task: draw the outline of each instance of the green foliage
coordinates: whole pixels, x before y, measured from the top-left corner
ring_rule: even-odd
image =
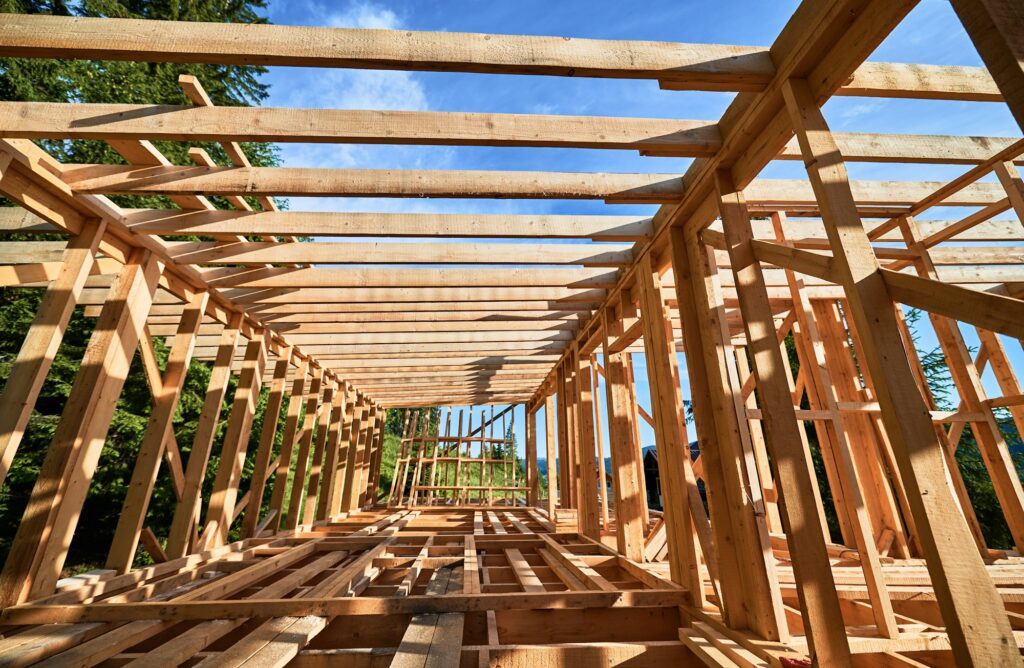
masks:
[[[378,487],[378,493],[379,497],[386,497],[389,492],[392,482],[394,474],[394,468],[400,446],[401,437],[390,432],[386,432],[383,442]],[[388,422],[399,411],[389,411],[388,416]]]
[[[397,436],[401,438],[406,427],[407,411],[409,416],[418,411],[415,435],[421,435],[438,433],[441,416],[441,409],[437,407],[429,408],[412,408],[408,409],[396,408],[388,410],[385,426],[385,433]]]
[[[179,74],[195,74],[216,105],[241,107],[262,102],[267,96],[267,86],[259,80],[265,68],[254,66],[87,61],[0,58],[0,100],[107,103],[189,104],[178,83]],[[68,559],[69,572],[103,564],[150,413],[151,397],[139,359],[135,360],[125,383]],[[0,492],[0,560],[5,557],[67,399],[95,322],[76,309],[42,391],[4,488]],[[266,0],[88,0],[73,3],[56,0],[0,0],[0,12],[244,23],[262,23]],[[5,289],[0,290],[0,383],[5,382],[42,297],[41,290]],[[193,361],[188,371],[184,390],[173,422],[175,437],[187,463],[210,376],[208,364]],[[39,143],[62,162],[123,164],[125,160],[103,141],[44,141]],[[170,525],[176,500],[168,477],[161,474],[154,491],[146,523],[158,531]],[[204,148],[218,164],[230,164],[219,143],[155,142],[158,149],[175,165],[193,164],[187,153],[192,146]],[[208,500],[235,383],[233,378],[226,396],[205,481],[204,502]],[[272,144],[243,144],[243,150],[256,167],[279,164],[278,150]],[[175,208],[174,204],[162,196],[114,197],[121,206]],[[251,445],[243,476],[243,489],[252,471],[252,459],[259,436],[267,392],[263,391],[251,438]],[[169,349],[162,339],[153,340],[162,368]],[[226,202],[213,198],[215,205],[227,209]],[[140,550],[140,564],[147,560]]]

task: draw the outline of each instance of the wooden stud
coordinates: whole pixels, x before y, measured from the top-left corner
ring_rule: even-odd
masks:
[[[787,107],[803,151],[809,177],[819,199],[824,222],[836,260],[836,267],[850,303],[850,314],[862,336],[866,363],[874,379],[883,417],[905,485],[928,566],[957,661],[967,665],[1015,664],[1020,662],[1003,607],[977,553],[971,547],[971,535],[946,486],[941,445],[937,442],[928,411],[907,361],[893,307],[855,206],[841,154],[830,138],[829,129],[805,80],[790,80],[783,89]]]
[[[148,251],[139,249],[130,256],[129,262],[115,280],[84,357],[50,447],[29,500],[25,516],[14,536],[0,579],[0,602],[4,607],[25,601],[31,596],[52,593],[60,574],[109,426],[163,268],[162,263]]]

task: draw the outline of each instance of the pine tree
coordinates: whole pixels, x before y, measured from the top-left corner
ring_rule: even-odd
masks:
[[[74,103],[190,104],[177,83],[180,73],[195,75],[218,106],[247,106],[261,103],[268,96],[268,88],[260,79],[266,68],[251,66],[4,58],[0,60],[0,99],[11,101],[40,101]],[[68,561],[69,570],[80,570],[104,562],[152,404],[139,359],[135,359],[121,395],[82,517],[82,529],[77,532]],[[79,308],[73,315],[4,488],[0,492],[0,559],[4,558],[48,448],[95,322]],[[88,0],[73,3],[56,0],[0,0],[0,12],[211,22],[262,23],[265,0]],[[42,297],[42,290],[4,289],[0,291],[0,383],[5,382]],[[175,437],[187,461],[210,374],[208,364],[192,361],[174,422]],[[40,141],[40,145],[62,162],[123,164],[125,160],[106,142],[90,141]],[[219,143],[153,142],[173,164],[193,164],[187,153],[192,146],[204,148],[219,165],[231,164]],[[168,527],[176,500],[166,475],[161,475],[151,501],[148,521],[155,527]],[[246,143],[242,148],[255,166],[272,166],[279,163],[278,152],[272,144]],[[177,208],[167,198],[155,196],[112,197],[117,204],[126,207]],[[204,497],[208,497],[217,460],[215,448],[208,472]],[[168,350],[162,339],[154,340],[161,366],[165,363]],[[222,432],[233,392],[233,383],[227,395],[220,426]],[[258,413],[251,441],[257,440],[263,413]],[[212,198],[216,206],[227,208],[226,202]],[[7,240],[26,236],[7,235]],[[251,474],[251,460],[245,474]]]

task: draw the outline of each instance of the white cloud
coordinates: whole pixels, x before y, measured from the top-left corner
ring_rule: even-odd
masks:
[[[324,24],[331,27],[345,27],[379,29],[397,29],[402,27],[396,13],[390,9],[368,2],[353,2],[341,12],[324,12]]]
[[[373,70],[288,68],[286,76],[274,79],[268,106],[376,110],[430,111],[431,106],[423,80],[416,72]],[[454,168],[460,148],[444,146],[365,145],[343,144],[281,144],[283,165],[287,167],[313,167],[355,169],[425,169],[442,170]],[[422,213],[543,211],[549,208],[545,202],[458,200],[441,200],[426,198],[293,198],[290,203],[292,210],[321,211],[369,211]],[[302,6],[307,24],[331,27],[398,30],[409,28],[400,14],[379,2],[356,0],[349,2],[329,2],[325,0],[304,0]]]

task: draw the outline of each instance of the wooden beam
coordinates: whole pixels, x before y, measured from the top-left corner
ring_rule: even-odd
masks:
[[[231,364],[240,333],[242,318],[238,313],[222,332],[190,454],[185,476],[185,487],[176,507],[168,537],[166,552],[170,559],[180,558],[189,552],[189,547],[198,518],[203,484],[219,421],[220,413],[231,375]]]
[[[248,493],[249,501],[244,513],[242,528],[243,539],[256,536],[256,528],[260,520],[263,498],[267,479],[273,472],[271,468],[271,458],[275,443],[275,439],[285,392],[288,371],[292,363],[293,349],[287,349],[280,357],[276,363],[266,404],[258,447],[254,462],[253,470]]]
[[[694,157],[713,155],[721,141],[714,121],[665,119],[411,111],[105,104],[75,104],[36,102],[0,102],[0,125],[5,136],[33,139],[87,139],[243,142],[249,141],[323,143],[528,146],[640,150],[643,154]],[[864,133],[836,133],[836,141],[850,161],[947,163],[966,164],[981,162],[1013,141],[1007,138],[924,135],[884,135]],[[778,157],[785,159],[800,159],[799,146],[792,140]],[[863,65],[854,78],[867,85],[870,69],[879,69],[876,63]],[[957,71],[975,71],[970,68],[948,68]],[[237,161],[236,166],[250,166]]]
[[[160,386],[155,394],[153,406],[119,518],[105,567],[124,574],[132,567],[138,543],[168,439],[173,437],[173,418],[176,412],[194,350],[197,333],[208,303],[209,292],[203,291],[186,307],[174,338]]]
[[[597,457],[602,455],[595,452],[595,430],[593,400],[593,372],[589,354],[585,354],[577,351],[575,357],[574,403],[577,407],[577,416],[575,420],[576,434],[575,443],[577,455],[576,460],[579,464],[577,506],[579,510],[580,528],[582,534],[595,540],[600,540],[598,493]],[[606,494],[602,488],[600,494]]]
[[[755,47],[575,39],[553,37],[275,26],[263,24],[235,24],[184,22],[155,26],[143,20],[44,16],[17,16],[2,27],[0,55],[7,56],[231,64],[414,70],[672,80],[691,83],[698,90],[757,90],[774,71],[766,49]],[[116,31],[118,40],[109,39],[110,31]]]
[[[667,150],[690,156],[711,155],[718,146],[718,133],[714,122],[691,120],[449,112],[246,107],[98,104],[68,104],[37,102],[8,102],[0,104],[0,125],[8,129],[2,135],[33,139],[141,139],[171,141],[270,142],[516,146]]]
[[[53,591],[62,569],[117,401],[126,378],[163,266],[150,252],[139,249],[132,253],[126,266],[116,279],[86,351],[49,449],[28,502],[26,513],[15,534],[0,579],[0,602],[4,607]]]
[[[755,256],[749,217],[742,194],[736,191],[727,172],[718,174],[719,202],[737,286],[741,289],[740,303],[764,417],[762,423],[772,448],[774,468],[779,482],[786,521],[791,537],[794,573],[801,585],[798,589],[805,628],[815,649],[827,644],[830,651],[842,656],[849,651],[841,625],[842,618],[837,598],[833,593],[835,586],[824,544],[827,538],[820,530],[812,487],[815,483],[800,434],[791,393],[783,371],[788,362],[783,356],[773,329],[773,317],[767,298],[760,266]],[[888,597],[883,601],[873,596],[877,625],[882,635],[891,636],[895,625]],[[866,570],[865,578],[881,576],[879,572]],[[870,548],[874,549],[873,539],[869,534]],[[877,552],[872,566],[878,567]]]
[[[935,279],[884,269],[879,269],[888,291],[894,301],[940,315],[965,322],[1015,338],[1024,338],[1024,302],[1015,298],[945,283]]]
[[[168,242],[170,256],[179,264],[218,265],[258,265],[269,263],[365,264],[372,257],[374,264],[476,264],[497,265],[506,264],[579,265],[595,267],[615,267],[627,265],[633,260],[629,244],[504,243],[498,244],[466,243],[439,243],[435,244],[378,242],[313,242],[297,244],[284,244],[265,242]]]
[[[970,532],[950,493],[945,477],[943,456],[928,411],[907,360],[892,302],[856,210],[841,152],[830,139],[829,130],[806,80],[791,80],[783,88],[787,109],[804,153],[808,174],[821,203],[823,216],[850,307],[849,313],[861,334],[865,362],[872,375],[883,418],[907,492],[939,604],[957,660],[966,665],[1017,664],[1020,660],[1003,606],[977,552],[973,549]]]
[[[100,220],[83,223],[82,231],[70,240],[62,255],[60,267],[57,274],[49,285],[22,344],[0,396],[0,489],[10,469],[44,382],[63,339],[64,332],[94,264],[96,252],[104,235],[106,224]]]
[[[289,234],[322,237],[375,236],[384,231],[391,237],[447,237],[556,238],[589,239],[597,241],[637,241],[651,234],[651,219],[637,216],[601,215],[453,214],[277,211],[272,212],[210,211],[186,211],[170,209],[138,209],[128,211],[125,220],[130,230],[142,234]],[[0,214],[0,227],[6,228],[20,220],[22,225],[39,225],[35,220],[16,215],[18,209],[4,210]]]
[[[617,275],[615,270],[566,267],[541,269],[537,268],[408,268],[397,272],[391,269],[363,268],[340,269],[318,268],[297,269],[280,267],[271,269],[257,269],[236,273],[210,281],[211,286],[242,288],[349,287],[397,288],[450,287],[566,287],[576,289],[608,288],[615,285]]]
[[[689,442],[685,427],[677,358],[670,334],[671,320],[661,296],[660,274],[652,266],[649,255],[641,259],[637,276],[640,298],[641,319],[644,324],[644,344],[652,407],[656,424],[654,431],[658,455],[668,547],[671,579],[686,588],[693,606],[702,606],[705,596],[699,554],[696,549],[698,532],[691,509],[691,495],[696,493],[689,456],[689,447],[678,447]]]
[[[235,515],[234,507],[238,497],[238,489],[248,449],[250,433],[258,402],[267,349],[267,340],[263,332],[257,332],[255,337],[247,345],[244,364],[233,399],[229,420],[224,436],[220,459],[210,498],[203,535],[213,530],[214,541],[210,546],[218,546],[227,542],[230,526]]]
[[[284,522],[284,529],[296,530],[302,517],[302,502],[307,481],[307,476],[310,464],[310,453],[316,420],[322,404],[328,404],[331,396],[323,397],[325,374],[323,368],[313,372],[306,399],[305,412],[300,430],[294,439],[298,447],[287,511]]]
[[[635,442],[625,357],[627,353],[609,351],[609,338],[621,335],[622,325],[608,309],[605,313],[602,347],[604,365],[609,445],[611,459],[617,546],[619,553],[636,562],[644,562],[644,536],[643,507],[647,502],[639,483],[640,465],[640,444]]]
[[[545,440],[546,456],[547,502],[546,507],[549,519],[554,521],[558,496],[558,476],[556,470],[556,452],[555,409],[555,398],[553,392],[545,395]]]

